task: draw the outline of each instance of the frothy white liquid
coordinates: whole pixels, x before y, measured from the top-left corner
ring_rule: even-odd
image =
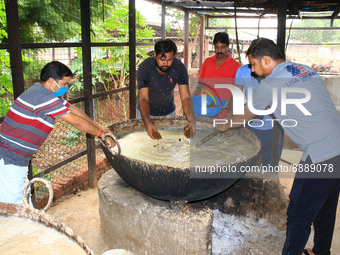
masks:
[[[197,148],[194,145],[210,133],[203,132],[197,132],[194,139],[186,139],[182,130],[159,130],[163,138],[159,140],[154,140],[149,137],[145,131],[139,131],[128,134],[120,139],[119,140],[122,150],[122,154],[128,157],[154,164],[160,164],[175,167],[190,167],[190,165],[205,165],[228,164],[244,160],[254,154],[255,150],[248,140],[236,134],[230,137],[223,135],[219,135],[214,137],[206,143]]]

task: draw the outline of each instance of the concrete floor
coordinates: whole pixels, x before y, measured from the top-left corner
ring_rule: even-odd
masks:
[[[102,239],[100,229],[100,220],[98,210],[98,196],[97,189],[91,189],[59,199],[48,211],[48,213],[58,218],[64,222],[70,227],[74,229],[78,234],[84,238],[86,242],[92,249],[96,255],[98,255],[104,252],[108,249]],[[337,221],[335,227],[335,231],[332,246],[332,254],[340,254],[340,204],[337,211]],[[284,149],[281,158],[285,161],[292,163],[298,163],[302,153],[298,150],[288,150]],[[280,181],[287,195],[289,194],[293,181],[293,174],[287,174],[285,175],[280,175]],[[271,250],[276,252],[274,254],[280,254],[280,249],[277,249],[278,243],[282,243],[283,239],[275,243],[275,240],[269,241],[265,239],[263,245],[267,245],[266,250],[270,250],[271,245],[276,248]],[[241,250],[239,254],[265,254],[263,253],[254,253],[249,250]],[[312,233],[308,242],[307,247],[312,247]],[[280,164],[287,166],[290,165],[282,161],[281,160]]]

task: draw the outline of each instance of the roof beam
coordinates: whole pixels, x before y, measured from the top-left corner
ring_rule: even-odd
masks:
[[[162,4],[162,0],[146,0],[146,1],[157,4],[161,5]]]
[[[234,13],[234,9],[232,8],[224,9],[218,8],[214,9],[196,8],[189,8],[187,9],[191,12],[204,13]],[[253,9],[249,10],[245,9],[238,9],[237,13],[251,13],[260,14],[264,12],[266,11],[264,9],[258,10]],[[271,12],[271,14],[276,14],[276,12]]]
[[[203,11],[205,13],[214,12],[214,9],[223,8],[233,8],[235,0],[222,1],[192,0],[145,0],[159,5],[164,4],[168,6],[172,6],[174,8],[182,8],[183,11],[189,10],[191,12],[199,12]],[[314,12],[333,11],[332,17],[335,18],[340,12],[340,4],[338,4],[336,0],[319,0],[292,1],[295,3],[291,7],[291,0],[286,0],[290,2],[286,10],[287,14],[294,15],[298,15],[299,12],[307,11],[308,12]],[[276,4],[278,0],[270,1],[264,3],[263,1],[253,1],[251,2],[247,1],[238,3],[238,9],[243,7],[246,8],[273,9],[277,10],[277,4]],[[212,10],[208,12],[207,9]]]
[[[340,4],[338,4],[331,16],[331,27],[333,27],[333,24],[334,20],[338,15],[340,11]]]
[[[294,27],[290,28],[286,28],[286,29],[297,30],[340,30],[340,27]],[[236,29],[233,27],[215,27],[209,26],[204,29]],[[242,30],[244,29],[248,30],[253,29],[258,29],[258,27],[238,27],[238,30]],[[276,27],[261,27],[261,30],[275,30],[278,28]]]
[[[234,18],[234,15],[206,15],[207,18],[216,19]],[[331,16],[317,16],[319,17],[311,16],[304,16],[303,19],[329,19],[327,20],[331,19]],[[252,19],[256,19],[260,18],[260,16],[254,16],[256,15],[250,16],[245,16],[237,15],[237,18]],[[277,16],[271,15],[273,16],[261,16],[261,20],[262,19],[277,19]],[[288,17],[287,15],[287,19],[298,19],[300,18],[296,15],[292,16],[293,15],[289,15]],[[333,19],[340,19],[340,17],[336,17]]]
[[[234,4],[232,3],[214,2],[210,1],[209,2],[201,1],[194,1],[196,2],[190,1],[182,1],[178,2],[168,1],[164,1],[163,3],[168,6],[185,7],[189,7],[194,6],[199,7],[197,6],[206,7],[234,7]]]

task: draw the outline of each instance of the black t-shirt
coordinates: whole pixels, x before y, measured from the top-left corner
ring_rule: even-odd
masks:
[[[184,64],[178,59],[174,58],[173,63],[167,73],[163,76],[158,72],[155,61],[155,57],[149,57],[139,66],[137,76],[138,89],[149,87],[149,99],[150,115],[155,116],[163,116],[167,115],[171,113],[175,110],[174,97],[174,89],[177,84],[183,84],[188,85],[188,73],[186,68]]]

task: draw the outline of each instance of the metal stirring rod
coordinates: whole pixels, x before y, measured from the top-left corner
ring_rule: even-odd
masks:
[[[222,132],[218,130],[216,130],[214,131],[208,135],[195,145],[196,148],[200,147],[203,144],[207,142],[215,136],[219,134],[220,133]]]

